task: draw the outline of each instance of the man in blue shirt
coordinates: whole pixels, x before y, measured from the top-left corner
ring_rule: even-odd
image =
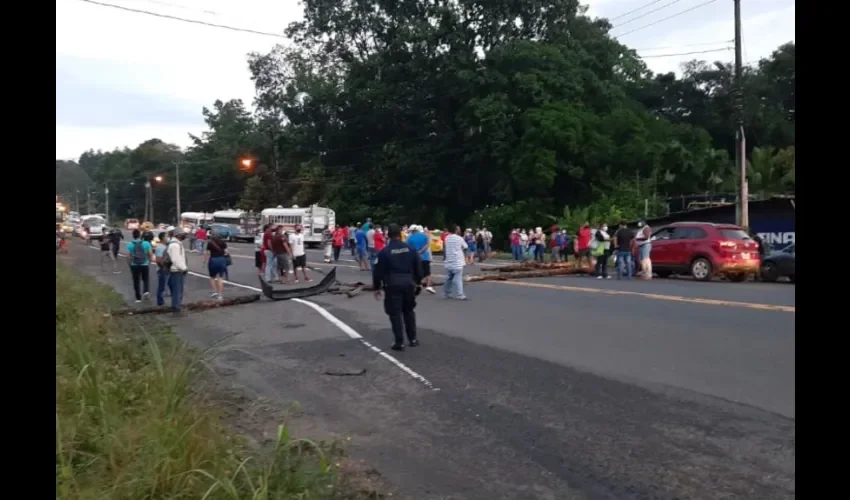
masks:
[[[430,235],[423,232],[423,228],[417,225],[413,225],[409,228],[411,233],[406,242],[417,252],[421,259],[425,286],[425,290],[432,294],[436,293],[431,283],[431,269],[430,267],[432,258],[430,248]]]
[[[357,253],[357,257],[361,271],[369,271],[369,263],[367,259],[367,238],[365,232],[359,223],[355,232],[355,238]]]
[[[140,303],[143,298],[146,300],[150,298],[149,287],[149,271],[150,261],[153,254],[150,242],[141,240],[141,231],[137,229],[132,232],[133,240],[126,245],[130,266],[135,296],[135,303]],[[143,286],[143,293],[140,293],[140,281]]]

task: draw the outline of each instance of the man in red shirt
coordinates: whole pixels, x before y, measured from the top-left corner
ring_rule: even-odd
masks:
[[[204,253],[206,248],[205,248],[207,236],[207,232],[204,226],[200,226],[197,230],[195,235],[196,239],[196,247],[194,250],[198,253]]]
[[[446,260],[445,245],[446,240],[449,235],[451,234],[448,229],[445,229],[440,235],[444,251],[443,252],[443,256],[442,260],[444,261]],[[430,238],[430,232],[425,231],[427,232],[426,233]]]
[[[380,226],[376,226],[374,236],[374,247],[376,252],[380,252],[384,248],[386,244],[385,236]]]
[[[265,281],[270,283],[278,279],[277,265],[272,246],[272,241],[276,231],[277,227],[275,224],[270,224],[263,235],[261,248],[265,258]]]
[[[343,248],[344,244],[347,239],[347,228],[337,227],[333,232],[332,236],[333,256],[334,262],[338,262],[341,249]]]
[[[585,222],[578,231],[577,240],[577,247],[578,251],[577,260],[577,264],[580,268],[582,262],[582,258],[586,258],[589,267],[593,268],[590,245],[593,234],[590,228],[589,222]]]

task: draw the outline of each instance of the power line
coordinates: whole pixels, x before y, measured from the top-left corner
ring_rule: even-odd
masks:
[[[613,21],[620,18],[627,16],[633,13],[660,2],[661,0],[656,0],[649,2],[649,3],[639,7],[620,15],[612,18],[609,18],[609,21]]]
[[[663,54],[658,55],[640,56],[643,59],[650,58],[671,57],[691,55],[708,53],[728,51],[733,49],[730,47],[725,47],[727,48],[698,51],[687,52],[683,53]]]
[[[113,4],[100,2],[93,0],[79,0],[79,1],[99,6],[108,7],[133,13],[142,14],[155,17],[205,26],[210,27],[224,29],[232,31],[279,38],[286,39],[285,35],[268,32],[259,31],[246,28],[241,28],[227,25],[212,23],[165,14],[139,9],[132,8]]]
[[[678,3],[683,0],[673,0],[668,3],[649,11],[642,14],[638,16],[625,21],[614,26],[611,28],[617,28],[647,16],[658,11]]]
[[[196,8],[197,7],[191,7],[175,3],[158,0],[143,0],[143,1],[154,4],[164,6],[171,7],[183,10],[194,11],[216,16],[220,16],[221,14],[217,12],[209,10]]]
[[[705,6],[713,3],[718,0],[709,0],[690,8],[669,16],[656,21],[634,29],[619,35],[612,35],[618,38],[624,36],[628,35],[660,23],[679,16]]]
[[[673,46],[664,46],[643,48],[632,49],[639,52],[642,51],[650,51],[657,50],[674,49],[686,47],[697,47],[714,45],[725,44],[735,42],[731,39],[729,40],[720,40],[712,42],[707,42],[688,44],[681,44]]]

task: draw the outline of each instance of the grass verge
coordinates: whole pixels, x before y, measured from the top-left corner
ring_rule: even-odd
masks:
[[[253,449],[221,421],[215,408],[193,382],[204,369],[202,354],[193,353],[167,329],[152,321],[147,327],[134,318],[112,318],[105,313],[124,301],[112,290],[87,277],[79,276],[57,261],[56,274],[56,495],[63,499],[315,499],[351,498],[341,490],[336,469],[331,465],[333,449],[302,439],[292,439],[284,425],[279,426],[276,442],[266,450]]]

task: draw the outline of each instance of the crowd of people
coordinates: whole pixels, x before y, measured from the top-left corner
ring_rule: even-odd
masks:
[[[629,229],[625,222],[621,222],[615,232],[611,234],[608,225],[603,223],[592,226],[589,222],[584,222],[577,231],[571,234],[565,229],[553,225],[548,234],[540,227],[529,229],[513,228],[509,236],[512,259],[518,262],[545,262],[548,252],[550,262],[566,262],[571,254],[578,266],[587,265],[598,279],[611,279],[608,270],[609,261],[613,258],[616,266],[618,279],[623,277],[627,279],[636,274],[643,279],[652,279],[652,268],[650,256],[651,248],[651,228],[641,219],[636,232]],[[640,270],[635,274],[633,262],[639,263]]]
[[[255,253],[255,265],[260,276],[268,283],[299,283],[299,269],[306,283],[313,280],[307,275],[307,267],[303,226],[299,224],[295,226],[294,231],[288,233],[282,225],[267,224],[262,227],[262,236],[256,244]],[[325,226],[325,233],[329,232],[329,228]]]

